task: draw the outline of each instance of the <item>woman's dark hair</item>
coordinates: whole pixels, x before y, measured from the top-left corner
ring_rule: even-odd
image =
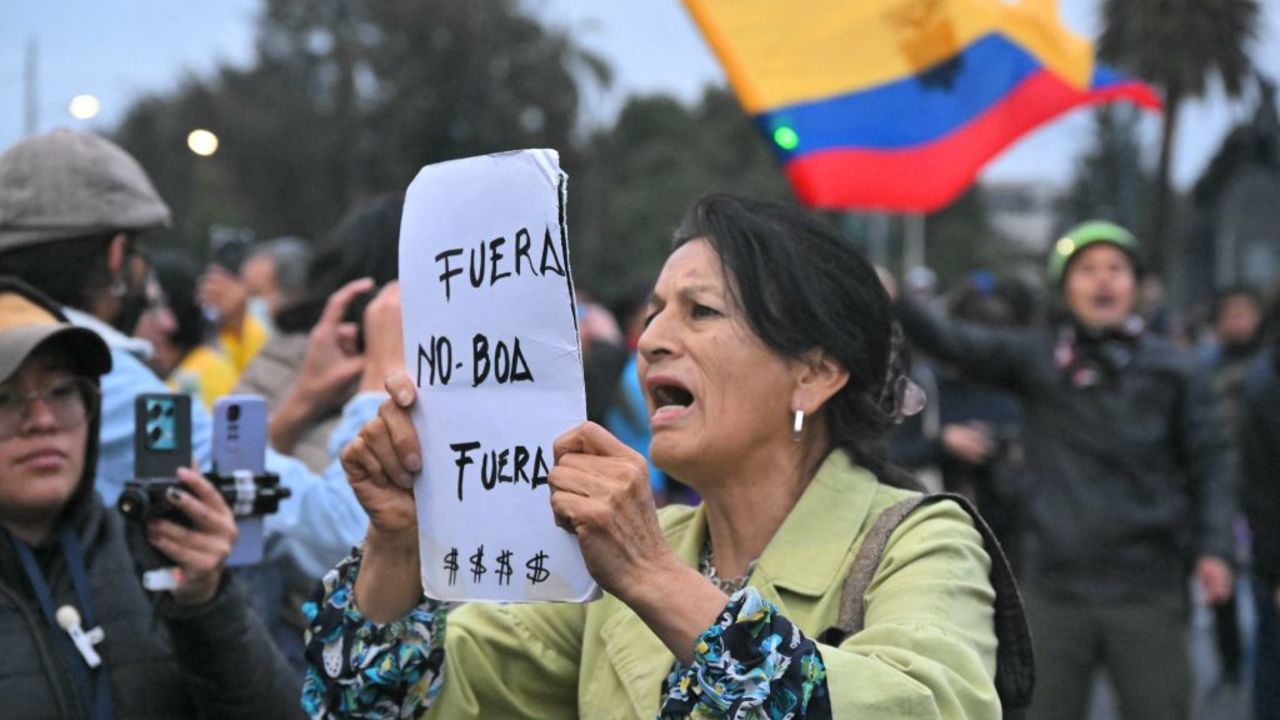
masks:
[[[290,333],[310,331],[318,321],[329,297],[349,281],[370,276],[378,287],[398,278],[398,244],[404,194],[385,194],[364,201],[348,212],[338,226],[322,243],[311,266],[305,295],[279,311],[275,319],[278,329]],[[348,310],[348,318],[360,318],[371,294],[361,301],[354,302]]]
[[[919,485],[906,473],[886,462],[883,436],[899,420],[906,368],[905,345],[894,321],[889,298],[875,270],[854,245],[827,224],[795,206],[718,194],[704,196],[690,209],[675,236],[673,250],[694,239],[707,239],[721,261],[731,289],[750,326],[763,342],[784,357],[798,359],[819,347],[849,371],[849,381],[822,409],[831,448],[843,449],[885,483],[917,489]]]
[[[200,272],[195,262],[188,254],[172,249],[157,249],[149,253],[149,261],[157,281],[163,290],[174,318],[176,326],[169,339],[182,350],[184,355],[204,343],[212,333],[213,329],[196,296]]]

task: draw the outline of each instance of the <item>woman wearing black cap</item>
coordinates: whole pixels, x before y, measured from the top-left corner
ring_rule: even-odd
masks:
[[[232,513],[210,484],[193,471],[178,472],[188,493],[175,493],[168,499],[191,520],[189,528],[161,519],[148,527],[148,541],[176,562],[181,572],[177,587],[161,597],[150,597],[137,576],[120,515],[107,511],[94,491],[99,376],[111,369],[110,351],[96,333],[71,325],[53,303],[22,283],[0,278],[0,633],[7,647],[0,655],[0,695],[6,716],[30,718],[285,717],[297,714],[298,683],[222,570],[236,535]]]

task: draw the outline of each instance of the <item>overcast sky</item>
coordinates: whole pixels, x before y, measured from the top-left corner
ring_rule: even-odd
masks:
[[[133,0],[0,0],[0,149],[21,138],[24,128],[24,59],[29,40],[38,43],[38,127],[42,130],[64,125],[103,129],[115,125],[132,100],[143,94],[168,90],[187,74],[206,75],[219,63],[250,64],[258,0],[221,0],[203,3],[145,3]],[[615,69],[615,84],[609,91],[588,96],[585,107],[591,122],[606,122],[629,93],[669,92],[685,99],[696,99],[707,84],[724,82],[722,73],[679,0],[616,2],[593,0],[525,0],[543,19],[574,31],[581,43],[603,55]],[[1069,176],[1072,160],[1089,141],[1088,111],[1078,111],[1026,137],[985,170],[984,178],[1062,182]],[[1247,104],[1231,104],[1218,95],[1185,107],[1174,176],[1180,184],[1194,180],[1228,128],[1248,113]],[[1280,2],[1264,1],[1265,22],[1255,56],[1264,71],[1280,79]],[[1065,23],[1088,37],[1096,37],[1098,0],[1061,0]],[[67,114],[67,101],[77,93],[92,93],[102,98],[101,116],[85,125]],[[1146,121],[1153,143],[1156,120]]]

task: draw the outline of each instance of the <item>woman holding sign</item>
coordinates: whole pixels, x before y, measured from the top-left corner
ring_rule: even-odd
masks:
[[[478,717],[991,718],[1002,714],[996,686],[997,645],[991,558],[967,511],[952,502],[930,503],[911,513],[879,541],[883,553],[862,563],[871,574],[845,604],[860,605],[853,628],[834,633],[855,559],[883,511],[914,495],[877,451],[877,441],[912,404],[887,297],[873,269],[847,241],[797,208],[712,195],[692,208],[655,287],[637,366],[651,412],[652,461],[705,498],[703,506],[654,509],[645,459],[598,426],[587,422],[557,440],[550,498],[558,523],[577,535],[588,569],[607,595],[596,603],[444,606],[421,596],[414,500],[402,479],[421,468],[420,448],[406,409],[416,401],[411,381],[400,373],[387,381],[392,397],[341,455],[353,489],[371,519],[365,546],[325,577],[323,597],[308,606],[311,662],[302,704],[313,716]]]

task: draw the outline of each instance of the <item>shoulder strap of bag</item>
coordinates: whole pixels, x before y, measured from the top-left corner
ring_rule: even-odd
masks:
[[[1021,598],[1010,564],[994,534],[968,499],[957,494],[942,493],[913,496],[898,502],[881,513],[865,536],[842,590],[841,609],[836,623],[818,638],[824,644],[837,645],[863,629],[865,618],[865,595],[877,570],[890,536],[910,513],[922,505],[944,500],[954,501],[969,514],[983,539],[985,548],[991,559],[991,579],[995,592],[995,627],[998,644],[995,684],[1007,717],[1029,704],[1035,680],[1035,668],[1030,635]]]

